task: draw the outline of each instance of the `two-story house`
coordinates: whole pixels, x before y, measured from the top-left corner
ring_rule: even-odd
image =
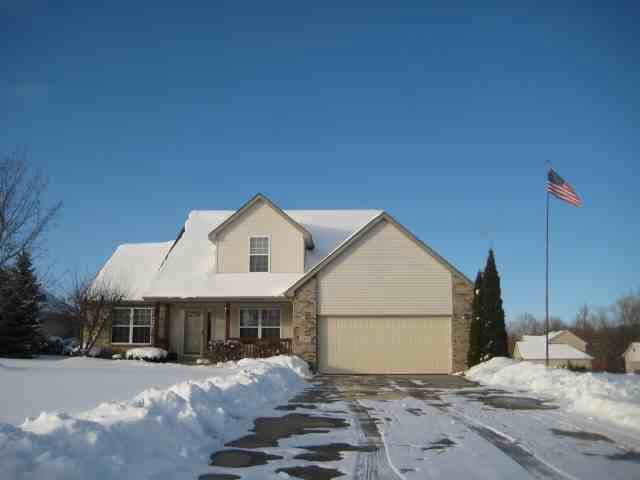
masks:
[[[283,210],[259,193],[236,211],[192,211],[174,242],[120,245],[95,279],[127,292],[126,304],[119,308],[102,342],[116,351],[140,345],[160,346],[184,359],[201,357],[211,340],[235,338],[290,338],[294,352],[308,361],[315,368],[327,373],[449,373],[466,368],[472,284],[469,279],[385,212],[378,210]]]

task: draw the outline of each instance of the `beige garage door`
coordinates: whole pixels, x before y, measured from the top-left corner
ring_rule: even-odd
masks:
[[[319,370],[324,373],[345,373],[386,374],[451,373],[451,324],[450,317],[354,317],[326,316],[320,317],[319,346]]]

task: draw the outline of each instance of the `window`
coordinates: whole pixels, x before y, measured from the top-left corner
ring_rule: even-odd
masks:
[[[152,308],[146,307],[141,308],[116,308],[112,324],[112,343],[151,344]]]
[[[280,338],[280,320],[281,314],[280,309],[260,309],[249,308],[240,310],[240,338]]]
[[[269,272],[270,266],[270,260],[269,256],[270,252],[269,237],[262,236],[264,237],[250,237],[249,260],[249,272]]]

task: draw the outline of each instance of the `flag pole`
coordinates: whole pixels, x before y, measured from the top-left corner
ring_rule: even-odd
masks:
[[[549,368],[549,192],[547,189],[546,194],[546,249],[545,247],[546,253],[545,286],[545,335],[546,339],[545,348],[545,366]]]

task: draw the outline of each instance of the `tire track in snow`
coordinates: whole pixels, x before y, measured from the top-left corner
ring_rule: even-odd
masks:
[[[536,456],[517,441],[505,433],[484,424],[459,412],[453,412],[450,406],[438,405],[425,400],[424,393],[430,389],[418,388],[414,385],[401,385],[394,381],[389,382],[394,388],[407,394],[417,400],[424,402],[429,406],[436,408],[453,419],[463,424],[473,432],[494,446],[526,470],[532,477],[547,480],[578,480],[578,479]]]

